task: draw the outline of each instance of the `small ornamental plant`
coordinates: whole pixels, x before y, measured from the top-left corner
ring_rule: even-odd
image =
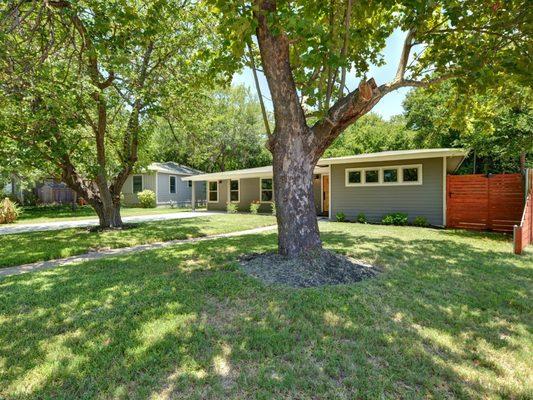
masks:
[[[402,226],[407,225],[408,219],[408,218],[407,214],[403,213],[394,213],[386,215],[382,218],[382,224],[387,225],[393,225]]]
[[[237,204],[231,202],[227,202],[226,205],[226,210],[228,214],[234,214],[238,212]]]
[[[276,210],[276,204],[277,203],[273,202],[271,204],[271,212],[273,216],[276,216],[277,211]]]
[[[356,218],[356,221],[359,223],[366,224],[368,222],[367,219],[366,215],[363,213],[359,213]]]
[[[150,190],[143,190],[137,194],[140,205],[143,208],[155,208],[156,206],[156,196],[154,192]]]
[[[0,202],[0,224],[4,224],[11,223],[15,222],[21,213],[20,209],[15,202],[6,197],[3,201]]]
[[[345,222],[346,220],[346,215],[342,212],[338,212],[337,214],[336,212],[335,218],[336,216],[336,221],[339,222]]]
[[[254,200],[250,205],[250,213],[254,215],[258,214],[259,209],[260,205],[260,203],[258,200]]]
[[[426,217],[422,216],[417,216],[413,221],[413,225],[420,227],[428,227],[429,225],[429,224]]]

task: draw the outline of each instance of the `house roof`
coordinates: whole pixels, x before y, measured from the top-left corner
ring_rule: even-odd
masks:
[[[468,150],[457,148],[436,148],[432,149],[401,150],[395,151],[387,151],[372,153],[368,153],[350,156],[319,159],[318,166],[324,166],[333,164],[354,163],[384,161],[430,158],[445,157],[459,157],[463,158],[468,154]]]
[[[197,170],[187,166],[181,165],[177,163],[173,162],[168,162],[162,163],[154,162],[148,166],[148,170],[153,171],[164,173],[180,175],[188,175],[186,176],[193,175],[202,174],[202,171]]]
[[[316,174],[328,172],[328,166],[332,164],[357,163],[388,161],[448,157],[447,170],[452,171],[457,168],[468,153],[466,149],[441,148],[439,149],[427,149],[411,150],[389,151],[374,153],[369,153],[351,156],[319,159],[314,172]],[[272,176],[273,172],[272,166],[254,168],[229,171],[215,173],[201,174],[189,177],[183,180],[198,181],[202,181],[232,179],[251,178],[258,177],[268,177]]]

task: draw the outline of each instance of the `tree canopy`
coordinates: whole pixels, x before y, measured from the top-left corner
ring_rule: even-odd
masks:
[[[150,149],[151,159],[155,161],[176,161],[207,172],[214,172],[235,169],[248,168],[267,165],[271,162],[271,157],[265,146],[266,138],[259,103],[256,96],[243,86],[235,86],[227,88],[218,88],[195,93],[192,108],[191,103],[183,107],[165,107],[165,111],[152,127],[154,134]],[[165,102],[172,102],[169,97]]]
[[[121,186],[141,157],[150,132],[145,125],[161,111],[161,99],[173,92],[186,92],[211,77],[206,61],[217,46],[209,25],[210,18],[201,5],[184,0],[153,0],[140,2],[99,0],[47,1],[34,0],[23,2],[7,2],[1,11],[0,39],[2,46],[0,53],[0,129],[2,133],[2,147],[17,154],[16,163],[25,163],[59,177],[96,209],[100,217],[107,213],[108,223],[120,225],[119,207]]]
[[[416,147],[462,147],[471,149],[470,159],[462,165],[464,171],[481,173],[518,172],[520,168],[520,155],[524,154],[530,166],[533,159],[533,101],[531,89],[517,84],[509,84],[506,88],[488,90],[482,93],[474,93],[468,94],[461,91],[451,82],[446,82],[431,89],[419,88],[409,93],[404,102],[406,125],[415,132],[413,142]]]

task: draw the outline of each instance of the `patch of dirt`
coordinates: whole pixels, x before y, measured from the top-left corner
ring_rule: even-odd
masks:
[[[240,265],[245,272],[269,285],[281,285],[299,288],[335,285],[349,284],[373,277],[382,271],[377,267],[360,262],[350,257],[327,250],[322,250],[296,258],[288,258],[275,253],[256,253],[243,256],[240,260]]]
[[[124,223],[122,227],[116,227],[102,228],[99,226],[90,226],[85,229],[89,232],[97,232],[99,233],[107,231],[119,231],[133,229],[137,228],[140,225],[137,223]]]

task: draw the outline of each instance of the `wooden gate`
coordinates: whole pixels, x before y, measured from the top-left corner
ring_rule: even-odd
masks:
[[[514,225],[520,224],[524,203],[524,186],[522,174],[500,174],[496,175],[447,175],[447,226],[458,228],[512,232]]]

